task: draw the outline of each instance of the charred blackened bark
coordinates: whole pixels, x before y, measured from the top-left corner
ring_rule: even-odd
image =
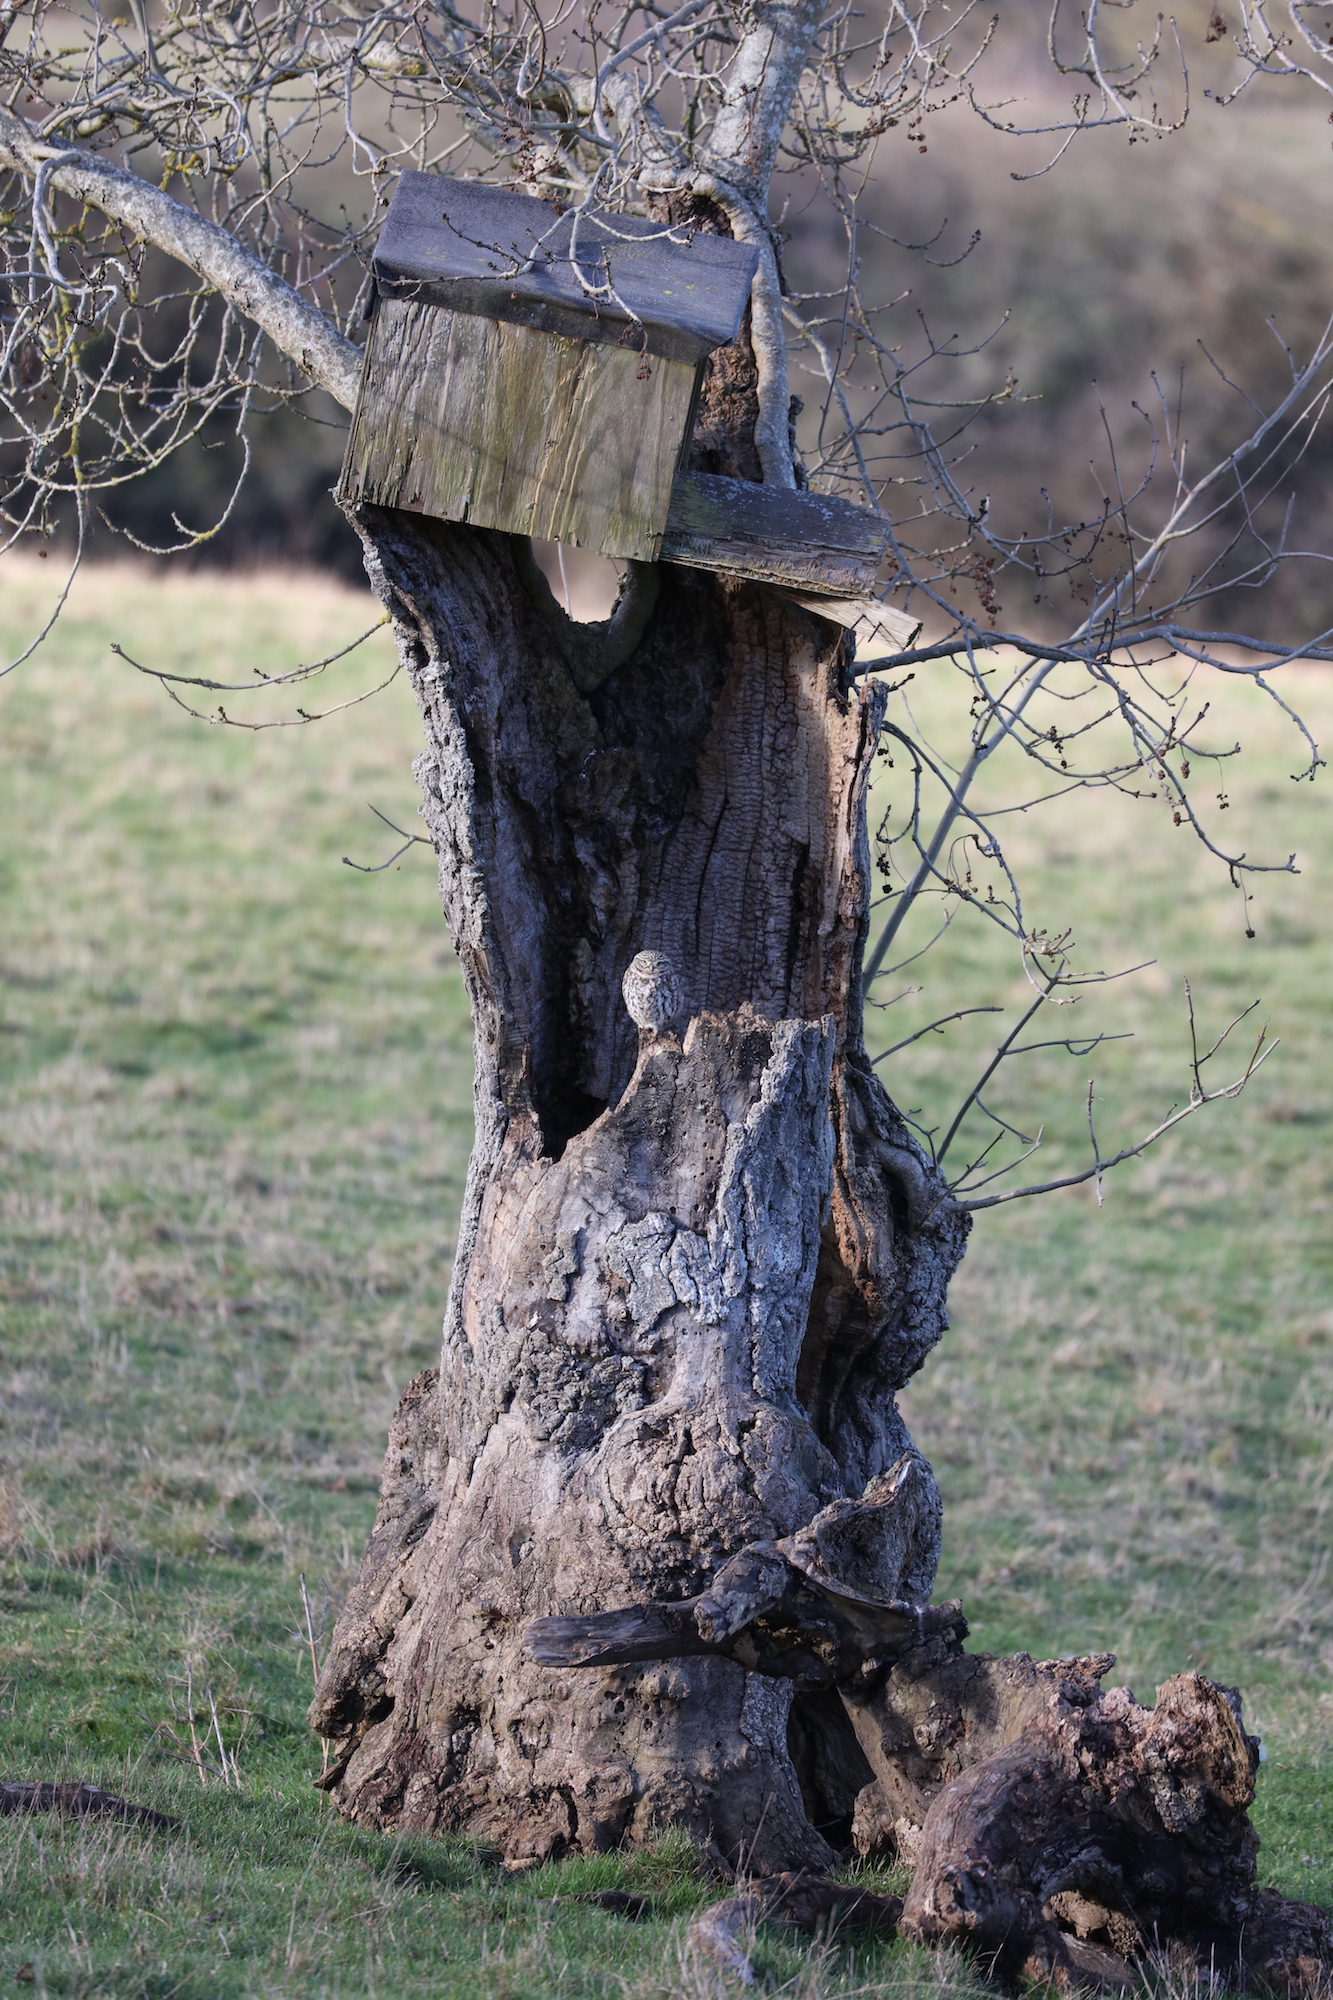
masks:
[[[331,1786],[343,1812],[378,1825],[466,1829],[497,1842],[513,1863],[640,1839],[665,1824],[684,1824],[728,1860],[774,1869],[826,1864],[831,1849],[814,1822],[843,1837],[865,1768],[840,1706],[809,1701],[719,1652],[572,1673],[533,1658],[523,1639],[532,1618],[695,1597],[740,1550],[789,1537],[866,1495],[886,1529],[858,1558],[877,1598],[926,1600],[938,1555],[939,1499],[893,1401],[944,1328],[944,1296],[967,1225],[877,1082],[861,1047],[859,968],[870,891],[864,803],[883,695],[849,684],[844,640],[773,591],[664,565],[629,655],[555,619],[522,543],[409,516],[367,512],[359,526],[421,707],[428,745],[418,767],[448,915],[472,1001],[476,1032],[476,1130],[440,1368],[411,1386],[394,1423],[376,1529],[322,1676],[311,1718],[336,1747]],[[642,950],[666,955],[683,996],[678,1018],[658,1032],[637,1030],[620,996],[625,969]]]

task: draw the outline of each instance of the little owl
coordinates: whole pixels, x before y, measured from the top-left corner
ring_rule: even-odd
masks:
[[[640,1029],[656,1033],[668,1026],[681,1013],[683,1002],[681,989],[672,961],[663,951],[640,951],[630,963],[622,983],[622,993],[629,1013]]]

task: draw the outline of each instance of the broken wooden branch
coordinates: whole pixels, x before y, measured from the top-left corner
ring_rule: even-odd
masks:
[[[871,596],[829,597],[789,591],[792,601],[812,614],[851,631],[855,640],[857,667],[863,669],[894,660],[912,646],[921,630],[921,620],[893,606],[886,605]]]
[[[1061,1992],[1128,1987],[1132,1966],[1158,1951],[1225,1978],[1240,1972],[1293,2000],[1312,2000],[1333,1970],[1333,1931],[1318,1911],[1257,1890],[1257,1838],[1249,1822],[1259,1745],[1243,1728],[1237,1695],[1190,1672],[1165,1682],[1151,1711],[1139,1706],[1127,1688],[1116,1688],[1071,1702],[1054,1687],[1046,1709],[1013,1742],[965,1771],[942,1790],[926,1815],[903,1919],[904,1933],[921,1942],[963,1945],[1007,1972],[1052,1984]]]
[[[527,1628],[528,1651],[541,1664],[568,1667],[610,1666],[654,1659],[718,1655],[731,1657],[750,1670],[811,1687],[840,1686],[873,1674],[937,1634],[967,1631],[958,1602],[926,1607],[902,1601],[876,1604],[808,1577],[780,1557],[777,1544],[758,1544],[744,1550],[720,1571],[706,1594],[674,1604],[646,1604],[580,1617],[535,1619]]]
[[[831,1571],[864,1546],[878,1510],[840,1502],[798,1536],[741,1550],[698,1598],[573,1619],[539,1619],[528,1634],[536,1658],[566,1667],[606,1665],[699,1652],[723,1652],[753,1671],[838,1690],[874,1778],[858,1795],[852,1833],[858,1848],[915,1863],[901,1928],[917,1942],[964,1947],[1004,1979],[1031,1978],[1063,1992],[1128,1990],[1138,1964],[1158,1952],[1197,1971],[1249,1978],[1288,2000],[1321,2000],[1333,1971],[1333,1931],[1324,1913],[1257,1887],[1258,1840],[1249,1820],[1260,1744],[1244,1730],[1238,1694],[1189,1672],[1164,1683],[1153,1709],[1141,1708],[1127,1688],[1100,1688],[1114,1655],[1050,1662],[963,1654],[960,1608],[872,1602]],[[751,1968],[739,1935],[763,1914],[818,1921],[837,1913],[821,1879],[791,1877],[784,1892],[745,1893],[705,1911],[691,1931],[698,1946],[745,1982]]]
[[[674,1603],[655,1602],[577,1617],[541,1617],[527,1626],[526,1641],[531,1657],[544,1664],[571,1667],[603,1666],[656,1658],[726,1655],[753,1671],[793,1681],[804,1687],[860,1687],[879,1676],[894,1661],[935,1639],[959,1645],[968,1630],[957,1601],[929,1607],[877,1592],[903,1572],[903,1521],[926,1491],[915,1454],[909,1453],[871,1485],[862,1501],[832,1503],[794,1536],[745,1546],[718,1571],[704,1594]]]
[[[69,1817],[106,1817],[163,1830],[179,1830],[182,1822],[152,1808],[139,1805],[99,1788],[78,1783],[38,1783],[0,1782],[0,1815],[42,1812],[53,1812]]]

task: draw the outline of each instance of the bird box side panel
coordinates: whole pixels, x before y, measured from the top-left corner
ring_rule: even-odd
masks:
[[[574,339],[556,338],[506,323],[496,327],[503,362],[502,411],[486,442],[486,503],[500,513],[518,509],[532,535],[646,561],[656,557],[669,510],[673,483],[695,400],[698,364]],[[534,350],[544,363],[543,394],[533,395]]]
[[[339,497],[350,503],[367,503],[430,513],[449,519],[467,519],[476,453],[468,447],[467,430],[477,415],[479,382],[484,382],[484,354],[453,353],[447,315],[410,303],[382,299],[377,305],[367,344],[361,385],[339,487]],[[459,420],[452,427],[438,421],[447,406]]]
[[[407,509],[642,559],[655,558],[670,504],[671,486],[694,399],[697,370],[693,364],[548,334],[530,328],[394,299],[382,299],[376,314],[341,489],[345,498]]]

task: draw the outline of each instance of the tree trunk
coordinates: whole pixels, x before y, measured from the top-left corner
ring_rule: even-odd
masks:
[[[796,1534],[832,1505],[844,1558],[872,1598],[927,1602],[938,1556],[938,1498],[893,1399],[938,1339],[967,1224],[873,1075],[862,1049],[860,967],[871,887],[864,804],[884,696],[849,683],[846,637],[772,590],[667,565],[636,578],[609,630],[573,627],[555,608],[522,540],[369,509],[358,522],[420,703],[428,746],[417,768],[476,1031],[476,1128],[440,1365],[411,1384],[394,1419],[376,1527],[320,1680],[311,1720],[338,1747],[329,1782],[341,1811],[370,1824],[473,1832],[517,1864],[639,1840],[682,1824],[723,1858],[765,1871],[825,1865],[870,1772],[839,1699],[756,1674],[721,1654],[566,1672],[541,1663],[523,1643],[530,1619],[695,1597],[740,1549]],[[636,1029],[620,993],[627,967],[645,950],[670,960],[682,1003],[661,1028]]]

